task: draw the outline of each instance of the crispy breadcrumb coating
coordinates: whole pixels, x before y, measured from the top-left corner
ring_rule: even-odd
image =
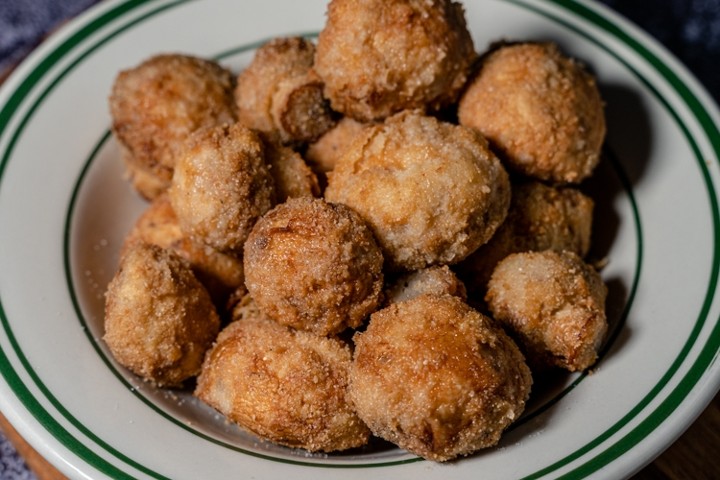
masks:
[[[239,123],[200,130],[193,134],[178,159],[169,194],[172,207],[176,214],[182,231],[191,237],[203,242],[222,252],[241,252],[244,243],[256,220],[271,208],[276,202],[275,185],[265,158],[265,144],[257,134]]]
[[[446,461],[496,444],[505,428],[522,415],[532,382],[530,372],[519,349],[509,337],[488,318],[471,308],[457,297],[426,294],[392,305],[374,313],[365,332],[354,334],[355,350],[350,376],[350,396],[360,417],[376,435],[429,460]]]
[[[542,180],[560,183],[578,183],[590,176],[600,159],[600,151],[606,132],[604,106],[594,78],[579,63],[565,55],[553,43],[521,43],[500,46],[485,57],[477,75],[471,82],[460,101],[458,111],[460,124],[478,129],[501,154],[501,158],[513,169],[523,174]]]
[[[454,102],[466,81],[469,69],[476,56],[471,36],[467,29],[462,6],[449,0],[333,0],[328,4],[327,21],[319,36],[314,68],[325,83],[325,94],[330,100],[334,110],[362,121],[380,120],[405,109],[436,109]]]
[[[190,134],[200,128],[234,122],[236,118],[233,95],[234,81],[231,73],[214,61],[182,54],[164,54],[152,57],[133,68],[120,72],[114,82],[109,100],[112,122],[112,131],[119,143],[133,184],[144,197],[151,199],[169,187],[175,162],[184,139]]]
[[[444,122],[413,112],[404,112],[388,119],[382,124],[367,127],[341,158],[330,176],[324,197],[331,202],[344,203],[358,212],[370,225],[382,248],[390,268],[397,270],[413,270],[436,264],[450,264],[459,262],[490,238],[505,218],[510,201],[510,186],[507,174],[482,137],[470,129]]]
[[[246,287],[259,307],[266,315],[283,324],[322,335],[337,333],[349,327],[356,328],[380,305],[383,281],[383,259],[382,254],[370,230],[359,215],[344,205],[326,203],[323,199],[295,198],[277,206],[258,221],[245,244],[244,257]]]
[[[534,369],[556,366],[572,371],[583,371],[594,364],[608,328],[605,311],[606,287],[597,271],[572,252],[548,251],[517,253],[507,257],[496,266],[489,283],[486,300],[494,318],[501,323],[518,339]]]
[[[288,328],[262,316],[250,303],[245,303],[244,318],[233,322],[221,332],[214,346],[205,359],[197,384],[195,395],[244,428],[261,437],[285,446],[315,451],[337,451],[362,446],[369,440],[369,430],[354,412],[347,398],[348,371],[351,363],[351,349],[342,341]]]
[[[123,256],[118,270],[108,287],[106,295],[104,340],[117,361],[142,378],[159,386],[175,387],[199,373],[205,352],[211,346],[219,331],[220,321],[209,295],[193,274],[189,264],[175,253],[157,246],[136,242],[129,247]]]

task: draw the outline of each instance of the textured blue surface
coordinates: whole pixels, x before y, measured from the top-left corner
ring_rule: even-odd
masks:
[[[716,101],[720,103],[720,0],[605,0],[600,1],[631,20],[658,40],[677,56],[702,82]],[[0,0],[0,76],[18,62],[50,33],[65,21],[99,1],[97,0]],[[0,434],[0,480],[28,480],[35,479],[10,443]]]

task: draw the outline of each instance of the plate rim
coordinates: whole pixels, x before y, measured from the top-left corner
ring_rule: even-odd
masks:
[[[704,89],[699,83],[687,85],[688,79],[681,79],[674,70],[667,66],[667,60],[662,60],[648,46],[661,52],[677,63],[673,68],[677,69],[694,82],[694,77],[686,71],[684,67],[669,54],[663,51],[664,47],[649,37],[641,40],[635,38],[638,32],[633,30],[625,31],[617,26],[617,18],[611,22],[607,19],[618,15],[601,5],[588,6],[583,4],[566,0],[548,0],[549,3],[573,12],[581,19],[599,28],[598,20],[604,25],[603,29],[620,40],[626,46],[630,48],[652,64],[662,78],[669,82],[673,89],[693,113],[693,118],[697,119],[718,160],[720,156],[720,133],[707,108],[698,100],[698,94],[708,96]],[[41,69],[46,71],[39,76],[46,74],[53,64],[62,57],[61,53],[65,48],[69,53],[76,45],[81,44],[88,36],[106,24],[110,24],[113,20],[122,18],[128,12],[142,6],[152,4],[161,6],[153,14],[161,13],[164,9],[186,3],[190,0],[152,0],[148,2],[140,0],[118,0],[91,10],[73,22],[74,28],[63,38],[51,38],[42,53],[35,56],[26,64],[28,72],[20,79],[20,74],[11,77],[3,88],[3,93],[13,90],[13,93],[3,105],[0,111],[0,133],[6,128],[15,108],[22,103],[22,99],[14,100],[19,90],[24,88],[22,97],[33,90],[32,81]],[[662,424],[662,420],[682,405],[684,400],[697,385],[698,381],[709,372],[718,353],[711,348],[712,341],[720,341],[720,322],[710,319],[716,323],[701,352],[689,371],[683,376],[682,380],[665,399],[642,423],[644,430],[640,431],[640,425],[622,439],[639,436],[649,428],[650,432],[654,431]],[[556,16],[554,20],[582,35],[618,60],[650,89],[655,97],[663,103],[667,111],[672,113],[675,121],[685,132],[685,138],[692,147],[704,177],[705,184],[710,187],[714,186],[706,165],[702,164],[702,157],[691,133],[687,132],[684,122],[669,104],[638,71],[595,38],[589,36],[578,28]],[[57,432],[53,433],[47,428],[53,417],[36,400],[28,390],[23,399],[8,376],[15,376],[18,383],[24,385],[7,358],[5,352],[0,349],[0,363],[4,380],[18,397],[24,408],[36,418],[49,433],[58,439]],[[718,259],[718,242],[716,241],[713,256],[711,278],[708,284],[701,316],[707,317],[713,297],[707,298],[711,294],[717,294],[718,270],[720,266]],[[609,452],[609,448],[602,453],[615,457],[602,465],[587,462],[572,472],[579,473],[581,468],[588,467],[581,472],[590,474],[627,452],[627,450]],[[709,188],[713,221],[713,233],[717,241],[718,231],[718,207],[714,188]],[[0,183],[13,146],[12,140],[8,148],[2,152],[4,156],[0,160]],[[0,318],[6,334],[11,331],[0,298]],[[535,2],[530,0],[501,0],[528,8]],[[707,391],[717,391],[719,381],[716,377]],[[19,348],[11,334],[7,337],[15,349]],[[37,404],[35,408],[42,410],[48,417],[33,411],[33,401]],[[699,370],[695,369],[702,358],[705,367]],[[660,380],[672,377],[676,371],[671,374],[667,372]],[[665,412],[670,407],[668,414],[657,414],[662,407]],[[647,423],[651,416],[657,420],[652,425]],[[547,11],[536,8],[537,12],[547,16]],[[689,343],[685,343],[683,351],[689,349]],[[31,365],[26,364],[27,371],[32,371]],[[16,105],[9,107],[11,101],[16,101]],[[587,16],[594,17],[594,21],[589,20]],[[545,473],[536,472],[539,477]],[[83,447],[81,440],[76,441]],[[635,442],[631,447],[635,446],[640,442]],[[536,478],[534,475],[524,478]],[[105,19],[105,24],[99,21]],[[108,39],[117,34],[113,33]],[[8,374],[8,369],[13,372]],[[16,129],[21,129],[22,125]]]

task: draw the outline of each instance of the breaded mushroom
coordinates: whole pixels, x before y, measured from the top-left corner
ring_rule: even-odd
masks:
[[[201,129],[192,135],[178,158],[169,195],[172,207],[176,214],[182,231],[191,237],[205,243],[222,252],[231,252],[239,254],[246,239],[257,219],[273,207],[276,201],[275,185],[265,158],[266,148],[260,136],[240,123]]]
[[[521,344],[534,371],[553,366],[573,371],[583,371],[594,364],[608,328],[605,311],[606,287],[597,271],[572,252],[547,251],[512,254],[500,262],[495,269],[489,282],[486,300],[493,317],[505,327]]]
[[[431,265],[457,263],[491,238],[505,218],[510,201],[510,185],[507,173],[481,136],[473,130],[408,111],[389,118],[382,124],[367,127],[341,158],[330,176],[325,193],[326,200],[347,205],[355,210],[369,223],[381,246],[390,269],[411,271]]]
[[[282,203],[289,198],[302,197],[318,197],[320,193],[320,186],[317,176],[308,165],[300,154],[291,148],[283,145],[276,140],[264,136],[266,149],[265,157],[275,184],[277,202]]]
[[[175,253],[157,246],[136,242],[129,247],[123,256],[118,270],[109,285],[106,295],[104,340],[117,361],[142,378],[158,386],[175,387],[199,373],[206,350],[210,348],[219,331],[220,321],[209,295],[193,274],[189,264]]]
[[[370,230],[359,215],[344,205],[328,203],[321,199],[295,198],[277,206],[258,221],[249,236],[244,249],[244,265],[247,289],[263,313],[282,324],[321,335],[335,334],[349,327],[357,328],[380,304],[383,282],[383,256]]]
[[[460,123],[476,129],[486,137],[511,168],[527,176],[558,183],[578,183],[590,176],[600,159],[600,153],[606,130],[603,102],[594,79],[581,64],[565,55],[553,43],[519,43],[499,46],[484,58],[478,74],[470,83],[459,102],[458,115]]]
[[[140,242],[154,244],[166,249],[172,250],[189,262],[194,274],[209,292],[216,306],[223,307],[229,295],[244,285],[243,265],[241,257],[222,253],[203,243],[192,239],[183,233],[170,203],[168,195],[164,193],[152,201],[135,223],[132,229],[125,239],[121,252],[128,250],[133,243]]]
[[[385,292],[385,300],[386,304],[394,303],[411,299],[423,294],[446,295],[444,294],[456,296],[462,300],[466,300],[467,296],[465,285],[458,278],[452,270],[446,265],[433,266],[400,275],[389,283],[386,287]]]
[[[233,94],[234,80],[231,72],[213,61],[192,56],[177,54],[165,54],[152,57],[133,68],[120,72],[114,82],[109,100],[112,122],[112,131],[121,148],[123,157],[133,184],[144,197],[151,199],[169,187],[175,162],[184,139],[193,132],[204,127],[234,122],[236,118]]]
[[[326,175],[333,170],[335,165],[344,152],[361,133],[366,124],[355,120],[350,117],[342,117],[335,126],[322,135],[317,141],[310,144],[305,152],[305,158],[310,166],[319,178],[322,185],[327,185]]]
[[[238,75],[235,96],[239,120],[247,126],[265,133],[277,135],[283,143],[301,143],[313,141],[334,125],[335,119],[327,100],[323,97],[323,84],[319,77],[311,70],[315,53],[315,46],[310,40],[298,37],[272,39],[257,50],[251,64]]]
[[[471,297],[477,297],[479,301],[484,297],[488,281],[497,263],[511,253],[548,250],[562,251],[566,250],[571,251],[584,258],[590,249],[594,204],[593,200],[576,188],[565,186],[549,186],[537,181],[518,182],[512,186],[512,198],[507,218],[487,244],[483,245],[457,266],[457,270],[468,288]]]
[[[350,376],[350,397],[360,418],[368,425],[374,434],[429,460],[446,461],[497,444],[505,428],[522,415],[532,382],[530,372],[519,349],[511,339],[488,318],[471,308],[457,297],[425,294],[406,301],[393,304],[373,314],[365,332],[354,334],[355,350]]]
[[[337,339],[323,337],[285,327],[265,317],[250,304],[245,304],[245,317],[233,322],[221,332],[214,346],[205,359],[195,392],[196,396],[245,429],[261,437],[285,446],[305,449],[311,452],[319,451],[332,452],[361,446],[368,442],[369,430],[354,412],[347,398],[348,371],[351,363],[351,351],[347,344]]]
[[[423,109],[435,110],[455,102],[466,81],[470,67],[476,56],[472,39],[467,29],[462,6],[450,0],[332,0],[328,6],[326,25],[319,34],[314,68],[325,83],[325,95],[331,100],[332,109],[362,121],[381,120],[405,109]]]

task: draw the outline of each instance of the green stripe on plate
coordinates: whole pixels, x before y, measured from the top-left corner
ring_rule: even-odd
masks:
[[[713,348],[720,334],[717,324],[711,338],[693,367],[673,393],[651,416],[657,419],[657,423],[646,421],[619,442],[573,473],[590,473],[615,459],[629,448],[637,444],[646,431],[653,431],[665,417],[676,408],[713,360],[716,353]],[[52,67],[90,35],[115,19],[148,2],[129,0],[90,22],[45,57],[20,85],[0,112],[0,135],[25,98]],[[651,54],[638,42],[618,29],[604,18],[588,8],[566,0],[550,0],[558,5],[582,17],[620,39],[640,53],[666,78],[692,110],[711,140],[715,153],[719,152],[720,138],[710,116],[690,90],[668,67]],[[0,365],[3,375],[20,400],[45,428],[81,458],[104,473],[116,478],[128,477],[86,447],[59,424],[32,395],[14,370],[5,353],[0,351]],[[0,302],[0,318],[12,346],[24,367],[43,393],[65,418],[95,442],[117,458],[156,478],[163,478],[114,450],[92,434],[63,408],[42,383],[23,355],[12,333],[9,323]],[[186,1],[182,0],[158,8],[115,31],[88,49],[60,74],[40,96],[18,127],[0,163],[0,179],[19,135],[32,114],[46,96],[70,70],[74,68],[91,53],[120,32],[149,17]],[[685,125],[647,80],[629,65],[623,62],[664,104],[689,140],[702,170],[711,204],[714,228],[717,238],[718,216],[715,194],[711,187],[711,180],[696,144]],[[714,254],[713,267],[705,302],[688,344],[696,337],[706,319],[717,281],[717,246]],[[549,18],[574,30],[606,50],[604,46],[586,32],[521,1],[507,0]],[[528,478],[536,478],[564,466],[581,455],[572,455]],[[666,375],[668,381],[688,354],[685,348]],[[626,423],[640,413],[647,403],[642,403],[620,422]],[[613,52],[608,52],[621,61]],[[66,230],[66,242],[69,234]],[[639,227],[639,217],[636,222]]]
[[[79,46],[91,35],[137,8],[149,4],[148,0],[129,0],[93,19],[46,55],[20,84],[0,111],[0,136],[23,102],[38,84],[58,62]],[[0,370],[3,376],[18,398],[38,422],[65,446],[90,465],[109,477],[119,479],[133,479],[133,476],[121,470],[98,455],[70,433],[40,404],[17,374],[4,351],[0,351]],[[0,320],[10,343],[21,364],[40,391],[60,414],[82,433],[109,453],[126,464],[151,477],[163,480],[167,478],[147,468],[121,453],[103,441],[74,417],[54,396],[44,384],[25,357],[14,336],[4,309],[0,300]],[[117,28],[88,48],[58,74],[42,92],[24,116],[13,134],[0,162],[0,186],[6,167],[18,138],[34,113],[45,99],[64,77],[94,52],[113,38],[127,29],[187,0],[177,0],[172,3],[160,6]]]
[[[537,12],[579,34],[618,60],[638,79],[642,82],[667,111],[680,128],[692,150],[705,182],[710,206],[714,237],[713,261],[705,297],[694,327],[676,359],[654,388],[625,416],[595,439],[559,461],[524,478],[523,480],[536,479],[556,471],[590,452],[619,431],[642,412],[659,394],[677,372],[687,357],[705,323],[717,289],[720,246],[718,242],[718,229],[720,225],[717,199],[707,165],[694,138],[676,111],[647,78],[626,61],[591,34],[562,19],[519,0],[506,0]],[[580,478],[588,476],[616,459],[638,444],[661,424],[685,399],[699,379],[713,363],[720,341],[720,322],[716,322],[707,343],[693,365],[677,386],[654,411],[649,414],[641,423],[615,443],[560,478]],[[693,113],[713,147],[716,158],[720,158],[720,134],[710,115],[687,85],[679,78],[677,74],[641,43],[604,17],[585,5],[568,0],[549,0],[554,3],[580,16],[621,41],[645,59],[674,89]]]

